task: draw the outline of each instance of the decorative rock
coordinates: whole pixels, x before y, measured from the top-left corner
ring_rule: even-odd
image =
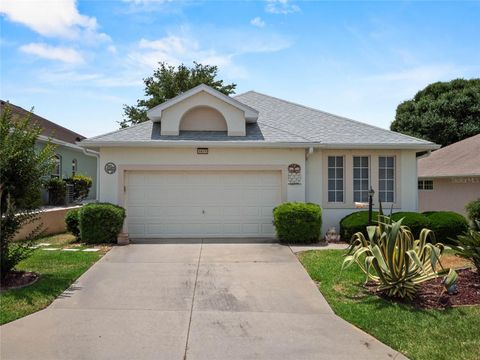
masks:
[[[52,251],[61,250],[58,248],[42,248],[42,250],[48,251]]]
[[[88,248],[81,251],[86,252],[95,252],[99,251],[99,249],[93,248]]]

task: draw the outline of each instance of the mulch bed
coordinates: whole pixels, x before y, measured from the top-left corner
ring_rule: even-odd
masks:
[[[33,272],[17,271],[12,271],[6,275],[5,279],[3,279],[0,285],[0,290],[6,290],[25,287],[34,283],[38,280],[39,274]]]
[[[417,308],[426,309],[444,309],[457,306],[476,305],[480,305],[480,274],[472,269],[462,269],[456,270],[458,275],[457,285],[458,293],[449,295],[446,291],[442,283],[442,277],[425,282],[421,285],[417,295],[412,301],[397,299],[387,298],[384,294],[380,293],[376,290],[376,284],[372,282],[368,282],[365,286],[368,291],[386,299],[395,301],[401,303],[406,303],[412,305]]]

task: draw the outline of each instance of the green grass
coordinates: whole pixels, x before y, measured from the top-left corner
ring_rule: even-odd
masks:
[[[0,325],[17,319],[42,309],[47,306],[103,255],[102,251],[96,252],[71,252],[53,251],[35,250],[32,256],[20,263],[15,269],[20,270],[33,271],[40,274],[40,279],[32,285],[24,288],[5,291],[1,293],[0,310]],[[58,237],[53,240],[51,238],[43,238],[40,242],[56,243],[56,245],[65,245],[69,240],[63,236],[61,241]]]
[[[357,267],[353,266],[341,272],[341,266],[343,261],[342,250],[321,250],[319,251],[309,251],[299,254],[300,260],[312,278],[319,283],[319,288],[337,315],[372,335],[384,343],[401,352],[411,359],[416,360],[444,360],[467,360],[480,359],[480,306],[454,308],[446,310],[417,310],[409,306],[387,301],[365,292],[361,286],[365,280],[365,276]]]

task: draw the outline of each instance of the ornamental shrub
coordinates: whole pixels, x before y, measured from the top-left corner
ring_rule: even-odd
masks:
[[[113,243],[117,241],[117,236],[121,231],[126,214],[124,208],[110,203],[91,203],[83,206],[79,212],[79,222],[80,236],[81,240],[87,243],[97,244],[102,243]]]
[[[288,202],[278,206],[273,210],[274,224],[276,231],[277,237],[281,242],[296,243],[313,243],[318,241],[320,236],[322,221],[321,207],[317,204],[296,202]]]
[[[480,198],[479,198],[468,203],[465,208],[466,208],[467,214],[469,219],[471,220],[473,227],[480,231],[480,227],[477,222],[480,222]]]
[[[360,232],[366,237],[368,236],[366,229],[368,225],[368,211],[357,211],[342,218],[340,222],[340,233],[341,239],[345,241],[350,242],[352,238],[355,233]],[[373,210],[372,215],[372,223],[376,224],[378,217],[378,212]]]
[[[68,211],[65,216],[65,222],[68,233],[69,232],[73,235],[78,239],[80,239],[79,218],[79,212],[81,208],[75,208]]]
[[[419,239],[420,234],[421,230],[425,228],[430,230],[431,226],[429,219],[423,214],[415,212],[399,212],[392,214],[391,219],[396,222],[403,218],[404,218],[402,222],[402,226],[408,226],[415,239]]]
[[[46,187],[48,190],[48,197],[50,205],[65,205],[66,199],[66,184],[63,180],[56,178],[50,178],[46,183]]]
[[[429,219],[430,223],[430,228],[434,231],[437,242],[446,243],[452,243],[451,239],[455,239],[459,235],[465,234],[469,228],[469,224],[465,217],[455,212],[449,211],[432,211],[422,213]]]
[[[75,201],[80,201],[85,199],[88,197],[89,191],[91,187],[93,182],[91,177],[79,174],[77,174],[67,179],[66,180],[67,183],[73,184],[73,188],[74,196]]]

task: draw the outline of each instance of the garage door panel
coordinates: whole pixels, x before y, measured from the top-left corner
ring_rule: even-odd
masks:
[[[181,237],[234,236],[274,236],[272,221],[272,209],[281,202],[281,171],[156,171],[154,172],[129,172],[127,180],[127,225],[130,236],[166,237],[171,236]]]

